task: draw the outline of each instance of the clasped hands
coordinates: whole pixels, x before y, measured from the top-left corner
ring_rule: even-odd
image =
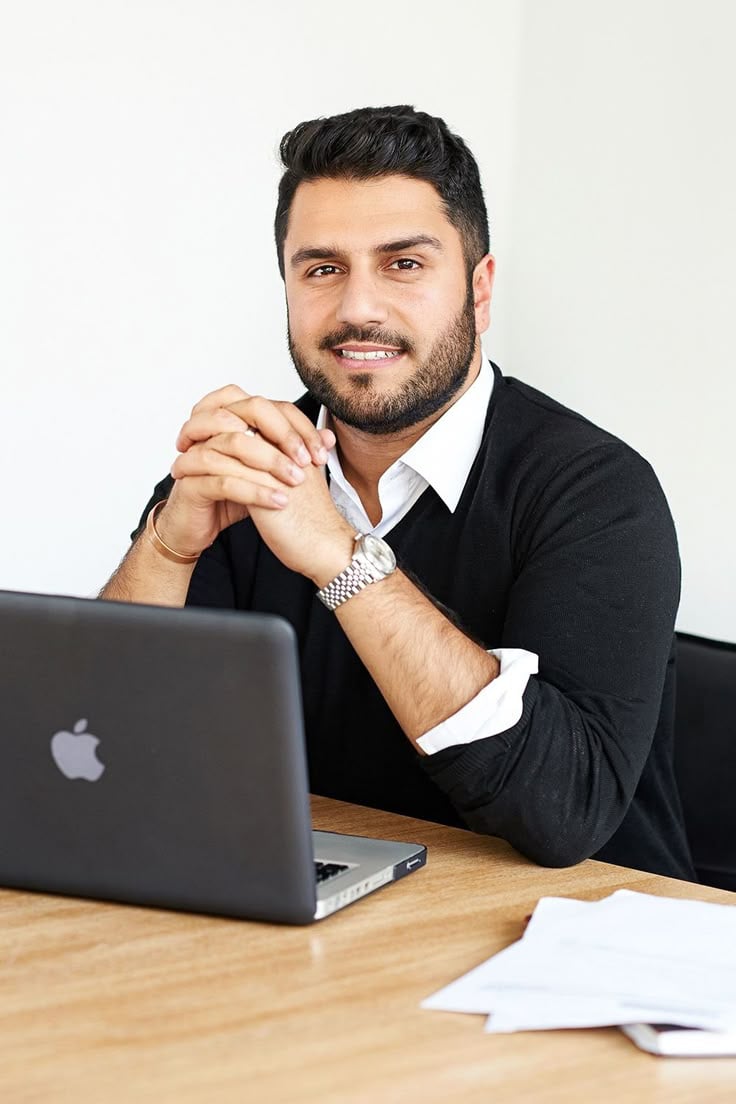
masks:
[[[265,543],[287,567],[312,579],[317,586],[324,586],[351,561],[355,531],[335,508],[324,475],[328,451],[336,442],[331,429],[318,431],[308,418],[292,404],[249,395],[232,384],[209,394],[196,404],[175,441],[179,454],[170,471],[175,483],[167,503],[156,519],[161,539],[181,553],[197,554],[210,545],[224,528],[250,516]]]

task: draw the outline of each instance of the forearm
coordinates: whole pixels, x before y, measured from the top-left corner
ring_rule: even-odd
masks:
[[[449,798],[468,826],[478,833],[501,836],[527,857],[545,866],[570,866],[596,853],[618,828],[631,803],[651,742],[657,711],[651,707],[630,723],[631,727],[623,741],[603,708],[583,707],[557,688],[541,679],[532,679],[524,696],[523,714],[516,725],[498,736],[450,749],[421,760],[426,771]]]
[[[171,562],[159,554],[148,539],[144,531],[136,541],[97,597],[108,600],[178,607],[184,606],[192,574],[196,563],[178,564]]]
[[[399,570],[389,577],[368,587],[337,608],[335,616],[378,687],[405,734],[413,742],[462,708],[499,674],[499,661],[452,624],[434,604]]]
[[[445,792],[468,826],[481,833],[501,836],[537,862],[553,866],[574,864],[598,851],[618,828],[630,803],[651,743],[658,693],[632,711],[623,703],[624,718],[617,725],[606,702],[584,691],[567,695],[560,689],[535,679],[525,696],[522,717],[508,730],[422,758],[431,778]],[[468,638],[399,570],[382,581],[368,586],[335,610],[335,615],[402,728],[413,743],[432,728],[456,714],[500,674],[498,660]]]

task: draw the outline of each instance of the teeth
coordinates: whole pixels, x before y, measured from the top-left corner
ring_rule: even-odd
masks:
[[[341,349],[340,354],[345,358],[357,360],[366,360],[389,359],[400,355],[400,351],[372,351],[360,352]]]

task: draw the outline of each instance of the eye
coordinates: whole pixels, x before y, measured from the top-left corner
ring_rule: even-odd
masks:
[[[413,268],[406,268],[402,267],[400,271],[415,271],[422,267],[419,263],[412,259],[408,258],[400,258],[392,263],[391,268],[394,265],[401,265],[399,266],[411,265],[416,266]]]
[[[312,277],[324,272],[325,270],[329,269],[333,271],[337,271],[337,266],[329,264],[323,264],[312,270],[307,274],[308,277]]]

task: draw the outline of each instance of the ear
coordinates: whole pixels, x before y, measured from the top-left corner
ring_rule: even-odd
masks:
[[[482,334],[489,328],[491,315],[490,308],[495,271],[495,258],[490,254],[486,254],[475,267],[473,275],[473,284],[476,330],[476,334]]]

